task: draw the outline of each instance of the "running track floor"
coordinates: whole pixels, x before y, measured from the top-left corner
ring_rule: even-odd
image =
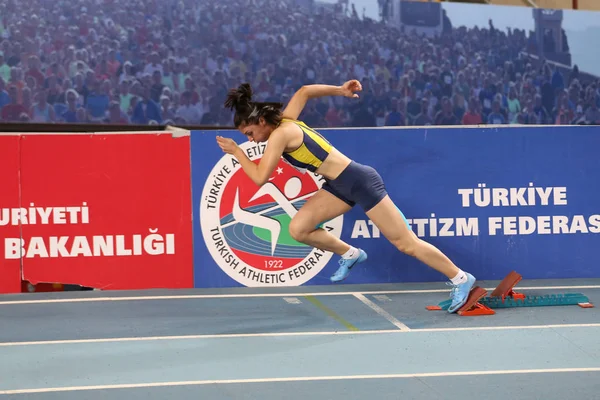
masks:
[[[70,400],[75,399],[259,399],[263,400],[328,399],[479,399],[559,399],[596,398],[600,392],[600,308],[585,309],[573,306],[496,309],[495,316],[463,317],[442,311],[427,311],[425,307],[447,299],[449,289],[442,283],[425,284],[336,286],[265,289],[193,290],[126,292],[76,292],[10,295],[0,296],[0,399]],[[600,280],[521,281],[516,290],[533,295],[574,292],[586,294],[592,303],[600,307]],[[498,282],[479,281],[479,285],[492,290]]]

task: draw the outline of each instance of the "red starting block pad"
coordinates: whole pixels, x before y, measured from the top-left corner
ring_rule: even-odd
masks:
[[[491,297],[501,297],[503,302],[507,297],[511,297],[514,299],[525,299],[525,295],[521,293],[515,292],[513,288],[522,280],[522,275],[521,275],[515,271],[511,271],[500,283],[491,294]]]
[[[483,297],[487,296],[487,291],[479,286],[475,286],[471,291],[468,297],[466,302],[456,313],[462,316],[473,316],[492,315],[496,314],[494,310],[479,302]]]

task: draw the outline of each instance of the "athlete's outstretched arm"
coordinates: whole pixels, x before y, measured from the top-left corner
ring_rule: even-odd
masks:
[[[249,159],[241,148],[237,144],[233,139],[217,136],[217,141],[222,150],[226,153],[231,154],[239,161],[244,171],[251,180],[260,187],[266,183],[276,167],[285,149],[287,141],[287,136],[284,128],[277,128],[270,136],[264,153],[258,165]]]
[[[349,80],[341,86],[324,85],[320,84],[308,85],[301,87],[293,96],[283,112],[283,117],[296,120],[301,113],[307,101],[313,98],[328,96],[343,96],[353,98],[359,98],[358,94],[354,93],[362,90],[362,86],[358,80]]]

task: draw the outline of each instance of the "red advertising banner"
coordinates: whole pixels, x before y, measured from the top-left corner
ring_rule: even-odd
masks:
[[[189,136],[175,138],[169,133],[161,132],[154,134],[131,134],[25,135],[21,137],[21,162],[22,206],[21,211],[22,237],[4,235],[5,258],[11,261],[23,254],[23,278],[33,284],[40,282],[52,282],[74,284],[107,290],[162,288],[193,288],[190,165],[190,151]]]
[[[19,237],[20,233],[20,228],[18,220],[18,214],[15,219],[13,213],[17,213],[20,207],[19,196],[19,165],[20,161],[19,136],[8,136],[0,135],[0,238],[13,237]],[[5,256],[4,240],[0,240],[0,293],[16,293],[21,292],[21,262],[20,257],[8,259]]]

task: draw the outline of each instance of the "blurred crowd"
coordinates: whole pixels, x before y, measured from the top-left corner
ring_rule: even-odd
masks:
[[[337,14],[310,12],[287,0],[3,0],[0,5],[0,120],[49,123],[159,124],[232,126],[232,113],[222,106],[228,90],[244,82],[251,82],[257,100],[287,102],[297,88],[310,83],[340,84],[349,79],[359,79],[364,87],[359,100],[328,98],[311,100],[300,118],[315,127],[485,124],[559,124],[600,123],[600,86],[596,80],[583,80],[576,67],[565,73],[522,54],[536,49],[535,36],[522,30],[499,31],[491,21],[486,29],[455,27],[444,17],[444,34],[436,38],[421,37],[409,31],[403,32],[359,15],[344,2],[340,3]]]

